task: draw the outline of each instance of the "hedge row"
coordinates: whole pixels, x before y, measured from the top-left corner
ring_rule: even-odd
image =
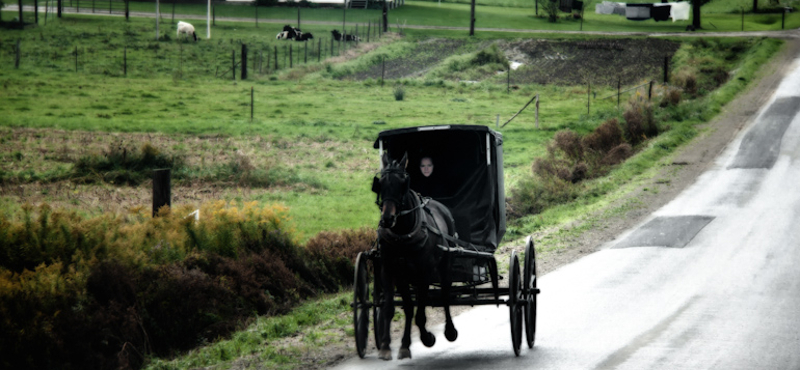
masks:
[[[170,356],[224,336],[240,328],[256,315],[273,315],[285,313],[300,302],[322,293],[337,291],[351,283],[353,261],[358,252],[369,248],[374,241],[374,230],[365,229],[338,233],[322,233],[300,247],[288,226],[286,209],[278,206],[260,207],[253,203],[240,208],[219,201],[201,206],[199,220],[187,216],[193,209],[177,208],[153,218],[141,208],[125,215],[108,214],[87,219],[72,211],[54,210],[46,205],[37,207],[27,206],[18,214],[0,216],[0,368],[103,369],[138,369],[148,356]]]

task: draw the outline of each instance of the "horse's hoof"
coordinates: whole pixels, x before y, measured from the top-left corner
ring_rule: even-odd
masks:
[[[423,344],[427,347],[433,347],[436,341],[435,337],[432,333],[428,332],[427,335],[421,335],[421,340]]]
[[[390,349],[382,349],[379,351],[378,358],[380,359],[388,361],[388,360],[392,360],[392,354]]]
[[[448,341],[453,342],[457,339],[458,335],[458,331],[452,326],[446,328],[445,332],[445,336]]]
[[[402,360],[408,358],[406,359],[410,359],[412,358],[411,354],[410,349],[406,348],[401,348],[399,351],[398,356],[398,360]]]

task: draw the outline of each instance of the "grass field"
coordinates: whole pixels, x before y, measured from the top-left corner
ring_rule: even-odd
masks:
[[[585,84],[559,85],[515,82],[510,89],[497,65],[458,67],[489,45],[509,45],[531,39],[586,42],[589,35],[535,34],[534,29],[681,32],[686,23],[634,23],[615,16],[602,16],[587,12],[585,22],[565,18],[554,24],[510,7],[520,4],[510,0],[479,7],[478,28],[512,29],[516,32],[482,31],[470,39],[463,30],[405,28],[403,37],[393,34],[356,46],[329,45],[330,23],[341,21],[341,10],[303,9],[304,30],[318,35],[319,62],[312,46],[308,61],[304,44],[274,40],[282,21],[296,19],[296,9],[278,8],[258,12],[261,21],[270,18],[280,23],[217,21],[211,41],[177,42],[167,14],[157,41],[152,19],[134,18],[126,22],[118,18],[68,14],[61,20],[49,18],[45,27],[0,31],[0,184],[0,208],[5,215],[19,209],[24,202],[45,203],[91,215],[140,208],[150,203],[149,182],[134,186],[105,181],[83,182],[75,180],[73,170],[80,158],[123,150],[135,151],[147,144],[186,163],[173,182],[173,203],[191,205],[213,200],[287,204],[300,240],[306,240],[322,230],[340,230],[374,225],[378,215],[369,186],[379,163],[372,142],[380,130],[428,124],[480,124],[492,127],[509,119],[535,94],[540,94],[539,130],[530,108],[500,130],[504,138],[506,187],[510,189],[531,176],[531,161],[546,153],[546,145],[556,132],[568,128],[584,135],[608,119],[620,117],[628,98],[646,95],[641,89],[622,96],[622,111],[612,97],[618,86],[598,84],[589,93]],[[659,110],[657,117],[668,131],[639,148],[639,154],[604,178],[588,183],[576,201],[510,222],[507,242],[579,219],[606,206],[640,178],[648,176],[673,150],[697,134],[697,125],[711,118],[758,74],[758,67],[780,47],[780,42],[761,38],[735,40],[674,38],[683,44],[672,59],[673,71],[695,68],[723,68],[730,73],[721,88],[703,90],[680,106]],[[339,78],[377,66],[380,59],[396,60],[418,50],[416,44],[435,38],[457,40],[464,45],[417,77],[386,80],[371,78],[355,81]],[[411,1],[390,13],[392,25],[466,27],[467,4]],[[739,31],[740,19],[735,9],[749,1],[725,2],[717,0],[704,7],[704,21],[722,30]],[[267,346],[245,333],[233,341],[200,352],[203,366],[231,361],[231,346],[248,353]],[[230,71],[231,59],[237,60],[243,43],[254,53],[278,53],[279,68],[250,60],[250,75],[246,81]],[[780,18],[773,15],[746,15],[745,29],[780,29]],[[379,16],[376,10],[348,10],[348,22],[363,24]],[[288,369],[292,366],[291,357],[266,350],[258,355]],[[341,299],[333,298],[323,308],[336,327],[343,324],[327,311],[347,311]],[[217,16],[247,16],[254,8],[238,6],[217,12]],[[537,246],[544,252],[564,248],[557,240],[543,240]],[[176,9],[176,13],[204,15],[204,8],[188,6]],[[800,19],[794,12],[787,17],[787,27],[800,27]],[[293,68],[287,68],[288,45],[293,45]],[[452,76],[480,76],[479,82],[464,81]],[[652,71],[639,82],[660,78],[660,72]],[[193,358],[173,367],[201,365]],[[17,40],[21,49],[19,68],[15,68]],[[446,51],[434,49],[422,53],[428,56]],[[3,19],[11,19],[17,13],[3,12]],[[260,322],[256,324],[271,328],[278,324]],[[325,345],[325,341],[312,341],[306,345]],[[742,50],[729,60],[730,50]]]

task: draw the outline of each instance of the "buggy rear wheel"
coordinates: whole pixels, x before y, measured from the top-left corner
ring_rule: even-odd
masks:
[[[517,256],[516,251],[512,251],[509,269],[509,302],[511,331],[512,343],[515,355],[519,357],[522,338],[523,312],[524,297],[523,294],[523,282],[520,276],[520,271],[519,260]]]
[[[529,235],[526,242],[524,262],[524,290],[523,295],[525,299],[524,316],[526,340],[529,348],[533,348],[535,340],[537,309],[537,296],[539,292],[537,285],[537,278],[535,252],[534,244],[532,239]]]
[[[364,358],[366,353],[366,347],[368,339],[369,319],[369,310],[370,306],[369,297],[369,281],[367,267],[367,256],[362,252],[357,256],[355,267],[354,292],[354,297],[352,305],[353,311],[354,337],[355,336],[357,352],[360,358]]]

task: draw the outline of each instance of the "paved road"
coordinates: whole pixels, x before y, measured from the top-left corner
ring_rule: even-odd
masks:
[[[539,312],[537,342],[533,349],[524,348],[520,357],[514,357],[511,347],[507,307],[480,307],[458,316],[455,321],[461,337],[452,344],[445,340],[440,326],[433,329],[438,341],[434,348],[425,348],[415,339],[412,360],[382,362],[371,352],[366,359],[354,359],[337,366],[336,370],[417,368],[434,369],[800,369],[800,177],[800,55],[794,61],[790,72],[753,122],[725,150],[710,169],[677,198],[597,252],[540,278]]]

